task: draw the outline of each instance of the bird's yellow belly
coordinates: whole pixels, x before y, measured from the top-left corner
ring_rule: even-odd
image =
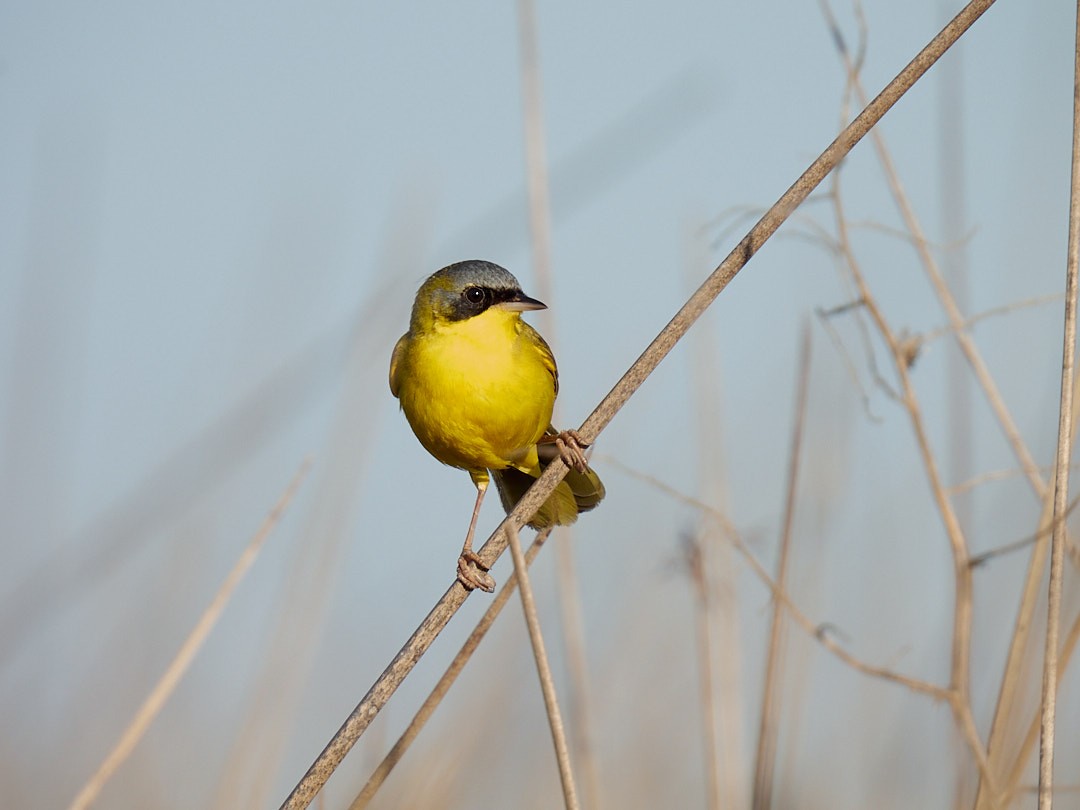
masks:
[[[486,330],[470,329],[467,322],[432,338],[413,338],[405,363],[409,371],[402,375],[400,402],[411,427],[425,448],[443,463],[475,472],[512,466],[528,470],[537,469],[535,445],[550,423],[555,395],[553,376],[542,360],[536,347],[516,333],[489,335]]]

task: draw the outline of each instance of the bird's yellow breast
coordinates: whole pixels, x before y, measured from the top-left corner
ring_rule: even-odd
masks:
[[[521,320],[518,313],[492,308],[477,316],[458,321],[437,324],[428,332],[403,336],[395,355],[392,383],[412,429],[425,448],[441,462],[480,474],[484,469],[501,469],[511,466],[530,471],[539,469],[535,445],[550,423],[556,390],[554,364],[547,346],[536,332]]]

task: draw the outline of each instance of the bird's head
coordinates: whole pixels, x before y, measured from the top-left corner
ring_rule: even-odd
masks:
[[[430,276],[418,290],[413,307],[410,330],[414,332],[423,332],[438,324],[460,321],[473,317],[493,308],[514,312],[545,309],[546,305],[524,294],[517,279],[501,266],[481,260],[467,260],[444,267]]]

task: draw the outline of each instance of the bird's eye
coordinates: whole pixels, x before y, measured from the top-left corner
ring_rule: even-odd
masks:
[[[477,287],[467,287],[463,294],[467,301],[473,304],[479,304],[483,303],[486,297],[486,293],[484,289]]]

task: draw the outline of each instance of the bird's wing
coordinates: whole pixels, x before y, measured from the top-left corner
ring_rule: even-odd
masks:
[[[409,336],[405,333],[397,342],[393,350],[390,363],[389,376],[389,383],[391,392],[394,397],[398,397],[399,392],[400,382],[397,375],[399,370],[399,362],[401,362],[406,342]]]
[[[554,356],[549,346],[540,334],[528,324],[522,321],[523,333],[526,339],[535,345],[541,357],[542,362],[552,376],[554,392],[557,396],[559,387],[558,380],[558,372]]]

